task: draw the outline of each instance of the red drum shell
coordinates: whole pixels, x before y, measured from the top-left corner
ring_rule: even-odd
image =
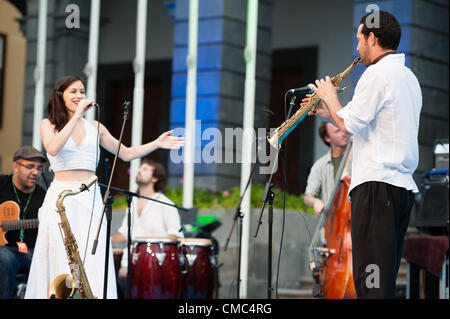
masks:
[[[185,263],[184,267],[188,270],[182,276],[182,297],[188,299],[207,299],[213,297],[214,290],[216,283],[215,262],[215,258],[213,246],[211,240],[207,239],[189,238],[179,240],[181,244],[181,250],[185,258]]]
[[[133,241],[131,252],[130,275],[130,299],[176,299],[181,297],[181,269],[178,257],[178,241],[166,238],[150,238],[148,239],[141,239]]]

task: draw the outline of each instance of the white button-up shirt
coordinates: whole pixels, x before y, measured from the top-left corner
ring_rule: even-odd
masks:
[[[179,214],[177,209],[173,207],[164,204],[149,200],[142,210],[140,216],[137,214],[137,205],[138,199],[134,196],[131,206],[131,237],[133,241],[137,237],[167,237],[167,235],[175,235],[179,237],[184,237],[180,230],[181,227]],[[122,224],[118,231],[126,238],[128,237],[127,224],[127,212],[123,219]],[[173,204],[173,202],[161,193],[156,193],[153,199],[163,202]]]
[[[355,187],[365,182],[372,181],[378,181],[383,182],[417,192],[418,190],[412,176],[418,164],[418,136],[419,120],[422,103],[422,96],[419,82],[410,69],[405,66],[405,54],[392,54],[384,57],[377,63],[368,67],[362,75],[356,87],[353,98],[337,115],[342,118],[347,129],[353,136],[353,156],[351,185],[348,193]]]
[[[175,235],[179,237],[184,237],[183,233],[180,230],[181,226],[179,214],[177,209],[173,207],[164,204],[149,200],[142,210],[140,216],[138,214],[137,203],[139,198],[133,197],[131,205],[131,240],[141,237],[141,238],[156,237],[164,238],[168,235]],[[117,230],[126,238],[128,238],[128,212],[126,212],[123,219],[121,227]],[[161,193],[156,193],[152,199],[173,204],[173,202]],[[128,267],[126,248],[124,248],[121,263],[123,267]]]

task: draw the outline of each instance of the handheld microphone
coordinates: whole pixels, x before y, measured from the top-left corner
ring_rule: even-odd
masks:
[[[125,101],[123,105],[124,111],[128,112],[129,110],[129,108],[131,104],[131,102],[127,101]]]
[[[126,100],[123,104],[123,116],[125,120],[128,118],[130,105],[131,105],[131,102],[127,101]]]
[[[307,84],[309,85],[305,86],[288,90],[287,93],[290,94],[294,94],[294,95],[298,94],[302,94],[313,93],[311,87],[309,86],[313,84]]]

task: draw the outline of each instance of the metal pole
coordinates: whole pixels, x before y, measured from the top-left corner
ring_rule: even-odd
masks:
[[[89,29],[89,40],[88,57],[88,61],[84,69],[84,73],[86,74],[87,78],[87,86],[86,91],[88,99],[96,100],[97,71],[98,61],[99,24],[100,16],[100,0],[91,0],[90,24]],[[95,120],[95,108],[91,108],[86,114],[86,118],[90,120]]]
[[[257,36],[258,6],[258,0],[248,0],[247,15],[246,47],[244,51],[244,56],[246,63],[245,92],[244,95],[244,108],[243,131],[241,175],[241,184],[240,182],[241,195],[245,188],[248,179],[251,173],[251,161],[252,157],[253,143],[255,141],[254,130],[255,89],[255,78],[256,58]],[[248,266],[249,237],[250,231],[250,213],[251,185],[243,198],[242,204],[243,220],[241,255],[241,271],[242,279],[240,287],[240,298],[246,298],[247,294]]]
[[[195,134],[196,128],[195,124],[196,112],[196,87],[197,65],[198,14],[198,0],[190,0],[189,5],[189,21],[188,42],[187,69],[186,105],[185,126],[185,137],[186,143],[184,149],[184,161],[183,184],[183,206],[187,208],[192,208],[194,192],[193,188],[194,182],[195,139]]]
[[[34,72],[35,86],[34,108],[33,121],[33,127],[32,146],[39,150],[42,150],[42,145],[40,135],[40,124],[43,117],[44,99],[45,73],[46,47],[47,25],[47,0],[39,0],[38,30],[36,67]]]
[[[145,69],[145,57],[146,37],[147,15],[147,0],[138,0],[137,13],[136,45],[136,56],[133,62],[133,64],[135,75],[135,82],[133,94],[133,102],[132,106],[133,110],[132,125],[132,135],[131,142],[132,146],[142,145],[143,116],[144,111],[143,107],[144,101],[144,91]],[[140,165],[140,159],[131,161],[130,170],[130,176],[129,183],[131,191],[137,191],[137,186],[135,183],[135,178]]]

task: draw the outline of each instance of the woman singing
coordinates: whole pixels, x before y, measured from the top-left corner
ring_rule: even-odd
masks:
[[[79,76],[69,76],[58,80],[49,98],[48,107],[48,118],[42,120],[40,128],[43,145],[47,153],[51,168],[54,172],[54,179],[49,187],[43,204],[38,213],[40,225],[27,285],[25,298],[48,298],[50,285],[53,279],[62,273],[71,274],[59,224],[61,220],[56,211],[56,199],[63,190],[76,190],[96,172],[99,156],[99,144],[113,154],[117,151],[118,142],[100,122],[83,119],[85,112],[94,105],[94,101],[85,97],[85,84]],[[88,280],[94,295],[98,298],[103,297],[106,225],[106,218],[103,218],[96,254],[92,255],[91,250],[103,209],[103,203],[99,187],[96,183],[90,190],[64,198],[64,205],[71,228],[78,245],[78,250],[84,266]],[[184,138],[171,136],[172,130],[164,133],[155,140],[143,145],[132,147],[120,146],[119,159],[127,161],[142,157],[159,148],[177,149],[184,145]],[[108,275],[107,298],[117,298],[116,283],[112,252],[110,248]]]

